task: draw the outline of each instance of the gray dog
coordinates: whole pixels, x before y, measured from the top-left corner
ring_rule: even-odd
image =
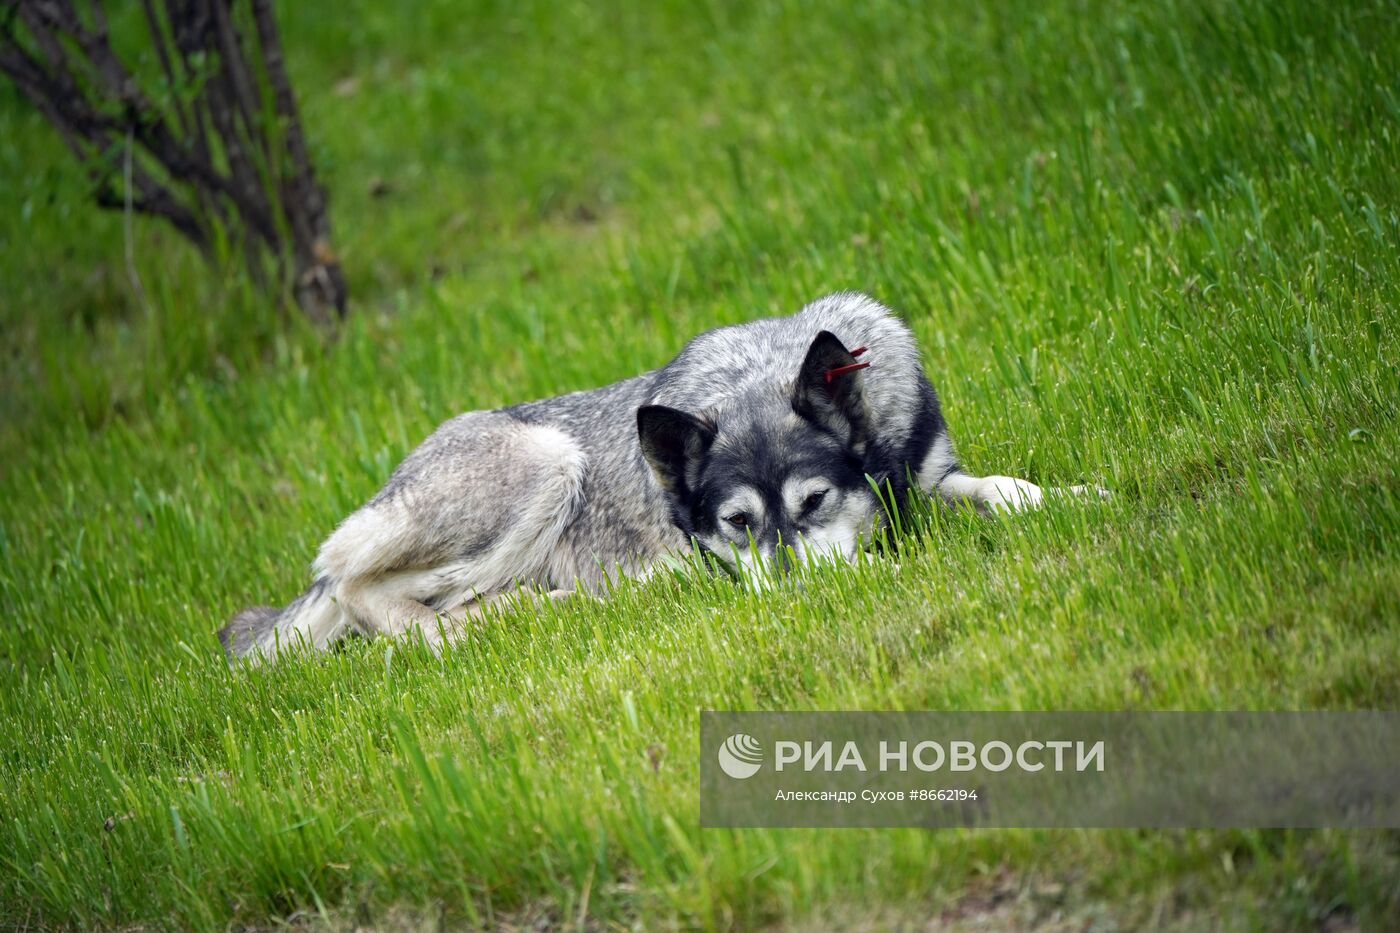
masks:
[[[602,388],[451,418],[409,455],[375,497],[343,522],[319,549],[311,587],[285,608],[259,607],[242,611],[218,634],[230,657],[262,658],[297,644],[323,650],[348,633],[398,635],[416,630],[434,646],[489,602],[530,587],[558,598],[579,587],[595,593],[616,575],[642,576],[664,556],[699,547],[751,580],[822,555],[850,560],[885,516],[871,480],[901,504],[911,483],[952,503],[969,502],[981,509],[1034,507],[1047,492],[1027,481],[1001,476],[973,477],[962,471],[909,329],[880,304],[858,293],[840,293],[816,300],[794,316],[754,321],[703,333],[664,367]]]

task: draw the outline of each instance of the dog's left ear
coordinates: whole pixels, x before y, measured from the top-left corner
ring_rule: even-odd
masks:
[[[808,350],[794,386],[792,404],[798,414],[842,436],[847,436],[852,447],[862,454],[868,441],[869,420],[864,393],[862,367],[855,357],[835,335],[823,330],[816,336]]]

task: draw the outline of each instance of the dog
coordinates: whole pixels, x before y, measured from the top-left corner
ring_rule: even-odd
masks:
[[[793,315],[722,327],[696,337],[666,366],[605,387],[453,417],[406,457],[375,497],[344,520],[318,550],[311,586],[288,606],[247,608],[217,634],[230,659],[266,660],[295,645],[323,651],[348,634],[399,636],[416,632],[435,649],[492,602],[527,590],[557,598],[579,591],[597,595],[620,576],[643,577],[665,557],[699,548],[747,579],[763,579],[815,559],[851,560],[914,487],[948,502],[989,510],[1034,508],[1050,493],[1103,493],[1096,486],[1046,490],[1020,478],[967,475],[954,453],[936,392],[924,373],[912,332],[893,313],[866,295],[847,292],[820,298]]]

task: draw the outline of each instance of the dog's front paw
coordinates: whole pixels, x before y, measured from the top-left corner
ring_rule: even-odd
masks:
[[[989,476],[982,479],[978,492],[978,498],[985,509],[992,511],[1017,512],[1036,508],[1043,502],[1044,492],[1038,485],[1025,480],[1003,476]]]
[[[1113,494],[1106,488],[1092,484],[1068,486],[1065,491],[1078,496],[1091,497],[1097,497],[1103,499],[1109,499],[1113,498]]]

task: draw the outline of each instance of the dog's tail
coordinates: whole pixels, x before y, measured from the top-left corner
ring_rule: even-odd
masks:
[[[347,623],[344,613],[333,597],[334,588],[328,578],[320,577],[300,596],[284,608],[264,606],[248,608],[234,616],[230,622],[218,632],[218,637],[230,660],[243,659],[254,661],[275,657],[279,650],[289,650],[301,646],[319,649],[325,649],[342,634]]]

